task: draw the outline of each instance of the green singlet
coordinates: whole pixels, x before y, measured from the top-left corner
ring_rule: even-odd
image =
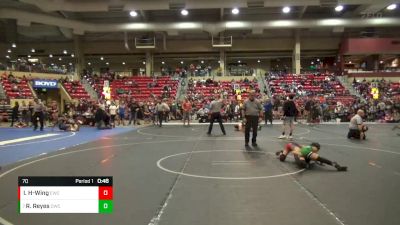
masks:
[[[305,158],[307,158],[310,154],[311,152],[312,154],[312,147],[310,146],[303,146],[300,151],[302,156]]]

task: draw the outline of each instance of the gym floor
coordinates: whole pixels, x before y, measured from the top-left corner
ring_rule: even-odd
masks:
[[[213,135],[206,135],[207,125],[194,125],[190,127],[179,125],[167,125],[161,128],[153,126],[116,133],[104,133],[86,143],[70,145],[65,144],[61,151],[58,147],[41,155],[39,151],[24,160],[19,159],[4,161],[0,176],[0,223],[6,224],[31,225],[113,224],[156,225],[256,225],[260,224],[299,225],[400,225],[400,138],[390,125],[370,125],[366,141],[347,140],[346,136],[347,132],[347,125],[320,125],[314,126],[298,125],[294,133],[294,141],[304,145],[315,140],[321,144],[320,155],[349,168],[348,172],[338,172],[330,166],[313,165],[310,170],[298,170],[291,156],[282,164],[273,153],[281,149],[289,141],[276,139],[280,133],[281,125],[263,127],[258,136],[258,147],[244,148],[244,133],[235,130],[232,125],[226,125],[227,136],[223,136],[218,125],[214,124]],[[114,208],[112,214],[17,214],[17,176],[114,176]],[[5,144],[0,149],[0,157],[5,152],[18,154],[19,149]],[[75,136],[86,140],[92,131],[76,132]],[[48,137],[47,148],[51,148],[54,137]],[[70,137],[56,140],[71,144]],[[32,150],[44,143],[30,143]]]

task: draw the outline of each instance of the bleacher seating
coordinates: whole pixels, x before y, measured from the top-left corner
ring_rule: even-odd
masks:
[[[335,105],[337,101],[345,105],[350,105],[355,101],[355,96],[350,95],[349,91],[337,80],[336,80],[334,76],[328,75],[321,75],[307,74],[297,75],[287,74],[289,75],[272,76],[268,77],[267,81],[270,87],[271,93],[274,95],[284,95],[295,94],[299,97],[297,102],[300,106],[302,104],[305,96],[322,96],[329,105]]]
[[[72,82],[63,82],[63,85],[67,92],[68,92],[72,99],[85,99],[90,98],[90,96],[82,85],[79,81],[74,81]]]
[[[170,98],[175,98],[178,86],[178,81],[170,79],[172,77],[159,77],[153,80],[153,77],[128,77],[130,78],[118,79],[114,80],[110,83],[111,91],[111,98],[114,99],[127,98],[132,97],[139,101],[143,101],[148,99],[152,95],[157,98],[162,97],[164,90],[164,86],[171,86]],[[99,81],[94,84],[95,89],[99,95],[102,93],[104,84],[104,79],[100,77]],[[155,86],[149,87],[150,82],[156,84]]]
[[[383,80],[375,80],[377,81],[369,82],[365,81],[361,82],[353,82],[353,86],[356,91],[362,96],[367,99],[371,99],[373,97],[372,94],[372,88],[375,87],[379,89],[379,95],[380,99],[387,98],[391,99],[400,98],[400,82],[390,82]]]
[[[6,95],[8,98],[12,99],[19,98],[17,99],[33,98],[33,95],[31,90],[28,85],[28,81],[26,80],[21,79],[16,82],[10,82],[7,78],[3,78],[1,81],[1,85],[2,85]],[[17,87],[17,89],[13,90],[13,86],[16,85]]]
[[[222,94],[223,96],[226,91],[226,98],[229,100],[237,100],[237,96],[235,92],[234,86],[240,87],[240,90],[245,90],[240,93],[242,99],[246,99],[248,96],[248,92],[252,90],[258,90],[258,83],[250,81],[249,82],[237,81],[232,82],[230,81],[224,81],[208,83],[198,81],[193,87],[189,87],[188,91],[187,96],[194,99],[194,96],[201,96],[202,99],[196,99],[196,108],[198,109],[202,107],[209,99],[213,97],[217,94]]]

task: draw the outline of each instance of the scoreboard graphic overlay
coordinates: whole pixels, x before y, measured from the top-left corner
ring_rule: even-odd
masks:
[[[113,209],[113,177],[72,177],[67,177],[18,177],[18,212],[21,213],[102,213],[100,214],[112,213]]]

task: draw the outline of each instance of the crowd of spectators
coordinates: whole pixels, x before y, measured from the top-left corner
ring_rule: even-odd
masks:
[[[361,95],[361,99],[359,99],[356,105],[364,109],[365,112],[368,119],[372,121],[377,120],[384,122],[400,122],[400,117],[399,113],[400,111],[400,82],[395,82],[387,81],[384,79],[380,79],[368,81],[365,79],[362,81],[358,81],[354,79],[352,84],[354,89]]]
[[[7,64],[0,64],[0,70],[17,71],[35,73],[41,73],[62,74],[66,74],[74,72],[74,67],[68,64],[66,65],[46,64],[38,62],[33,63],[23,58],[22,58],[17,61]]]
[[[379,99],[374,100],[370,94],[372,85],[366,81],[353,83],[354,88],[359,91],[363,98],[358,98],[349,94],[349,91],[344,89],[338,80],[332,75],[317,74],[309,75],[272,75],[266,78],[271,88],[271,92],[274,96],[272,100],[274,107],[274,115],[276,119],[280,118],[282,101],[289,95],[296,95],[295,101],[299,111],[298,119],[304,119],[309,123],[313,123],[323,121],[328,122],[333,120],[348,122],[358,109],[363,109],[366,113],[366,120],[370,121],[393,122],[399,122],[400,118],[399,114],[400,108],[400,103],[398,93],[398,85],[382,80],[374,86],[377,86],[382,94]]]

